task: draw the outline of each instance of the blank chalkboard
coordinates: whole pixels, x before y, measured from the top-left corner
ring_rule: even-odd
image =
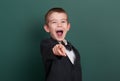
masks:
[[[83,81],[120,81],[119,74],[120,76],[120,20],[120,1],[118,0],[63,0],[5,0],[1,0],[0,3],[0,81],[44,81],[44,74],[45,76],[44,68],[40,52],[40,41],[45,38],[49,36],[44,30],[43,28],[44,22],[44,15],[47,11],[48,10],[53,7],[61,7],[65,9],[68,13],[70,22],[71,24],[71,28],[67,35],[66,39],[67,39],[79,50],[81,58]]]

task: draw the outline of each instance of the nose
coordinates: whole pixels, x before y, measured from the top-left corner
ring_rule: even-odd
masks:
[[[57,24],[59,28],[60,27],[63,25],[60,23]]]

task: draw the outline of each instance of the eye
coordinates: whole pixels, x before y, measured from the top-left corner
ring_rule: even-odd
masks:
[[[54,23],[58,23],[55,21],[51,22]]]
[[[62,21],[62,23],[66,23],[66,21]]]

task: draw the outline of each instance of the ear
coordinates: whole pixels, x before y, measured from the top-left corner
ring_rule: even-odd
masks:
[[[44,28],[44,30],[49,33],[50,31],[49,32],[49,28],[45,23]]]
[[[69,22],[67,28],[69,32],[70,29],[70,24]]]

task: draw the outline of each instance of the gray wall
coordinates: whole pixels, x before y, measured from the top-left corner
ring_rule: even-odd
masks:
[[[44,70],[40,53],[40,47],[39,49],[40,42],[43,38],[48,37],[48,34],[43,30],[44,16],[47,10],[53,7],[62,7],[68,12],[71,24],[71,29],[67,35],[67,39],[69,39],[79,51],[81,54],[81,58],[83,77],[83,81],[120,81],[120,62],[119,64],[120,58],[120,24],[120,1],[118,0],[63,0],[1,0],[0,3],[0,81],[44,81]]]

